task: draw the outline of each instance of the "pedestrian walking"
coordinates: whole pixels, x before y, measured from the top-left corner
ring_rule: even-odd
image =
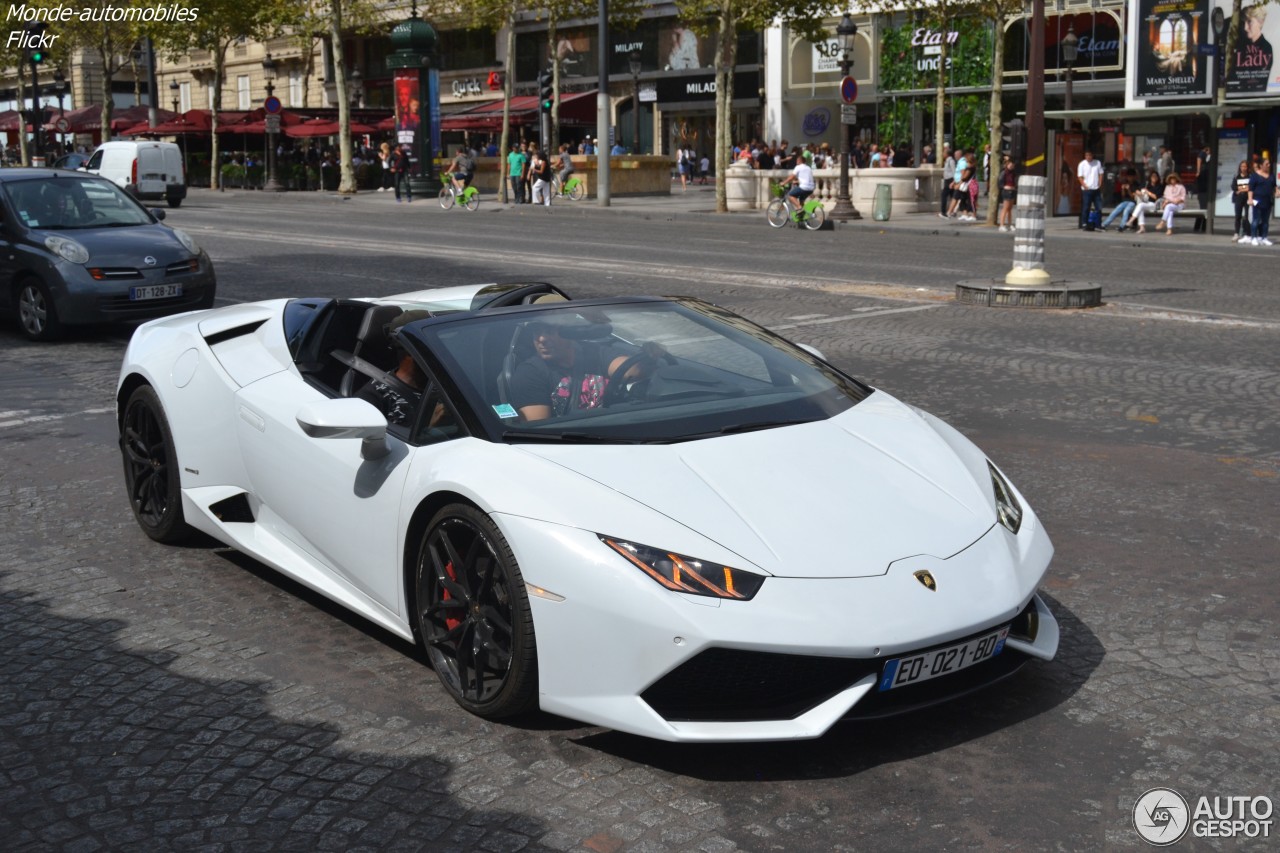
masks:
[[[394,182],[393,174],[391,169],[393,161],[393,154],[389,143],[382,142],[378,154],[381,167],[381,180],[378,192],[384,192],[392,189]]]
[[[1257,169],[1250,178],[1248,200],[1253,212],[1253,230],[1250,244],[1256,246],[1270,246],[1274,244],[1269,239],[1269,223],[1272,213],[1276,188],[1275,182],[1271,175],[1271,162],[1264,159],[1259,162]]]
[[[1200,209],[1205,210],[1209,208],[1211,201],[1210,185],[1211,161],[1212,156],[1210,146],[1206,144],[1197,152],[1196,159],[1195,190],[1197,194],[1197,202]],[[1207,217],[1196,217],[1193,229],[1196,232],[1203,232],[1207,230]]]
[[[531,146],[531,157],[529,171],[530,178],[532,182],[532,200],[534,204],[542,204],[550,209],[552,201],[551,184],[551,169],[550,160],[535,146]]]
[[[1102,211],[1100,200],[1100,194],[1102,174],[1102,164],[1095,159],[1092,150],[1085,150],[1083,158],[1077,166],[1077,176],[1081,189],[1081,208],[1078,223],[1078,229],[1084,229],[1090,222],[1090,210],[1096,210],[1100,223]]]
[[[412,196],[410,177],[412,163],[410,153],[410,146],[407,142],[397,147],[392,167],[395,177],[395,194],[397,203],[412,203]]]
[[[1251,172],[1248,161],[1243,160],[1239,163],[1237,171],[1232,179],[1232,199],[1234,207],[1234,228],[1232,242],[1244,242],[1251,243],[1252,232],[1251,221],[1251,208],[1249,204],[1249,187]]]
[[[521,145],[514,145],[507,156],[509,185],[513,204],[523,204],[523,179],[527,163]]]

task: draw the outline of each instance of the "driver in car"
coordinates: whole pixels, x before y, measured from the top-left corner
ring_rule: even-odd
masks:
[[[572,411],[596,408],[602,404],[611,377],[629,358],[623,355],[611,357],[602,345],[588,341],[576,341],[561,335],[562,322],[535,321],[529,325],[535,354],[517,365],[512,379],[511,394],[513,404],[525,421],[533,421],[562,416]],[[644,365],[638,364],[627,370],[625,380],[643,379]]]

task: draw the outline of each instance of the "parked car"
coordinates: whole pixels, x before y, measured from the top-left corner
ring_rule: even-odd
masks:
[[[145,141],[114,141],[101,144],[93,153],[83,167],[84,171],[109,179],[141,200],[165,200],[171,208],[177,208],[186,197],[187,191],[181,150],[176,143]]]
[[[815,739],[844,717],[876,717],[930,705],[1003,680],[1027,662],[1055,657],[1059,626],[1037,589],[1054,553],[1047,532],[1025,500],[980,449],[949,425],[837,370],[814,352],[699,299],[631,297],[574,301],[545,285],[446,288],[375,299],[274,299],[151,321],[136,330],[121,367],[116,403],[128,501],[144,533],[160,542],[176,542],[200,529],[422,648],[444,690],[469,712],[498,719],[535,709],[670,742]]]
[[[77,152],[71,152],[60,157],[52,164],[52,168],[75,171],[81,169],[89,160],[91,155]]]
[[[0,311],[16,315],[22,332],[34,341],[54,338],[67,325],[144,319],[213,306],[216,289],[216,276],[210,259],[187,233],[163,224],[164,210],[149,210],[110,181],[81,173],[50,169],[13,168],[0,171]]]

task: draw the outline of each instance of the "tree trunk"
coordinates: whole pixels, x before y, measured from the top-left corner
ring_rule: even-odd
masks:
[[[999,206],[998,180],[992,180],[991,176],[997,175],[997,165],[1002,136],[1002,108],[1001,101],[1005,51],[1003,33],[1004,14],[997,12],[994,18],[994,30],[995,46],[993,60],[993,81],[990,104],[989,123],[989,143],[991,147],[991,174],[988,178],[988,208],[986,219],[988,225],[995,225]]]
[[[938,74],[935,93],[935,138],[934,142],[937,162],[942,163],[945,158],[943,152],[945,136],[946,102],[947,61],[949,46],[947,40],[947,22],[944,20],[939,22],[942,36],[938,58]]]
[[[344,61],[342,36],[343,24],[343,0],[331,0],[330,33],[332,44],[336,94],[338,101],[340,178],[338,193],[346,195],[355,194],[357,190],[355,172],[352,163],[353,150],[350,129],[351,117],[346,82],[347,74]],[[428,156],[433,156],[428,143]],[[418,133],[423,132],[420,127]]]
[[[26,63],[19,60],[17,67],[17,79],[18,83],[17,92],[18,102],[17,106],[20,112],[25,110],[25,102],[27,89],[26,82]],[[18,132],[20,163],[25,166],[31,166],[30,153],[24,120],[23,122],[20,116]]]
[[[114,107],[112,92],[113,77],[116,69],[113,64],[114,58],[113,44],[109,40],[97,44],[97,50],[101,72],[100,80],[101,116],[101,139],[104,142],[111,139],[111,122],[113,117]]]
[[[1224,55],[1219,58],[1222,69],[1219,78],[1215,101],[1220,107],[1226,103],[1226,85],[1228,76],[1234,68],[1235,50],[1238,43],[1242,5],[1241,0],[1233,0],[1231,17],[1229,23],[1225,44],[1222,46]],[[1224,114],[1220,112],[1215,123],[1216,127],[1222,127],[1224,122]]]
[[[548,139],[541,140],[544,146],[544,154],[548,156],[558,147],[559,127],[559,117],[561,82],[561,68],[558,55],[557,42],[558,23],[555,13],[550,11],[548,21],[548,44],[550,61],[552,73],[552,89],[553,93],[552,104],[548,125]],[[600,83],[607,88],[607,81]]]
[[[728,212],[726,182],[732,147],[732,130],[733,74],[736,63],[737,41],[737,22],[732,0],[720,0],[718,23],[718,48],[715,60],[716,106],[715,154],[716,172],[716,212]]]
[[[210,114],[211,127],[210,188],[224,190],[219,153],[218,121],[225,67],[225,51],[229,48],[230,40],[217,44],[214,54],[214,76],[211,93]]]
[[[502,125],[498,158],[498,165],[501,202],[505,204],[508,200],[508,171],[505,158],[509,152],[510,138],[510,104],[512,96],[515,47],[515,12],[513,8],[507,23],[506,65],[503,75],[503,102]]]

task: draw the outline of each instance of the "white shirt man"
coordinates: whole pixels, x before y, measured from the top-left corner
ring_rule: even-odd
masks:
[[[1083,229],[1088,225],[1090,210],[1096,210],[1100,220],[1101,214],[1100,191],[1102,171],[1102,163],[1094,159],[1092,151],[1086,151],[1084,159],[1080,161],[1077,170],[1077,175],[1081,189],[1081,209],[1077,227]]]

